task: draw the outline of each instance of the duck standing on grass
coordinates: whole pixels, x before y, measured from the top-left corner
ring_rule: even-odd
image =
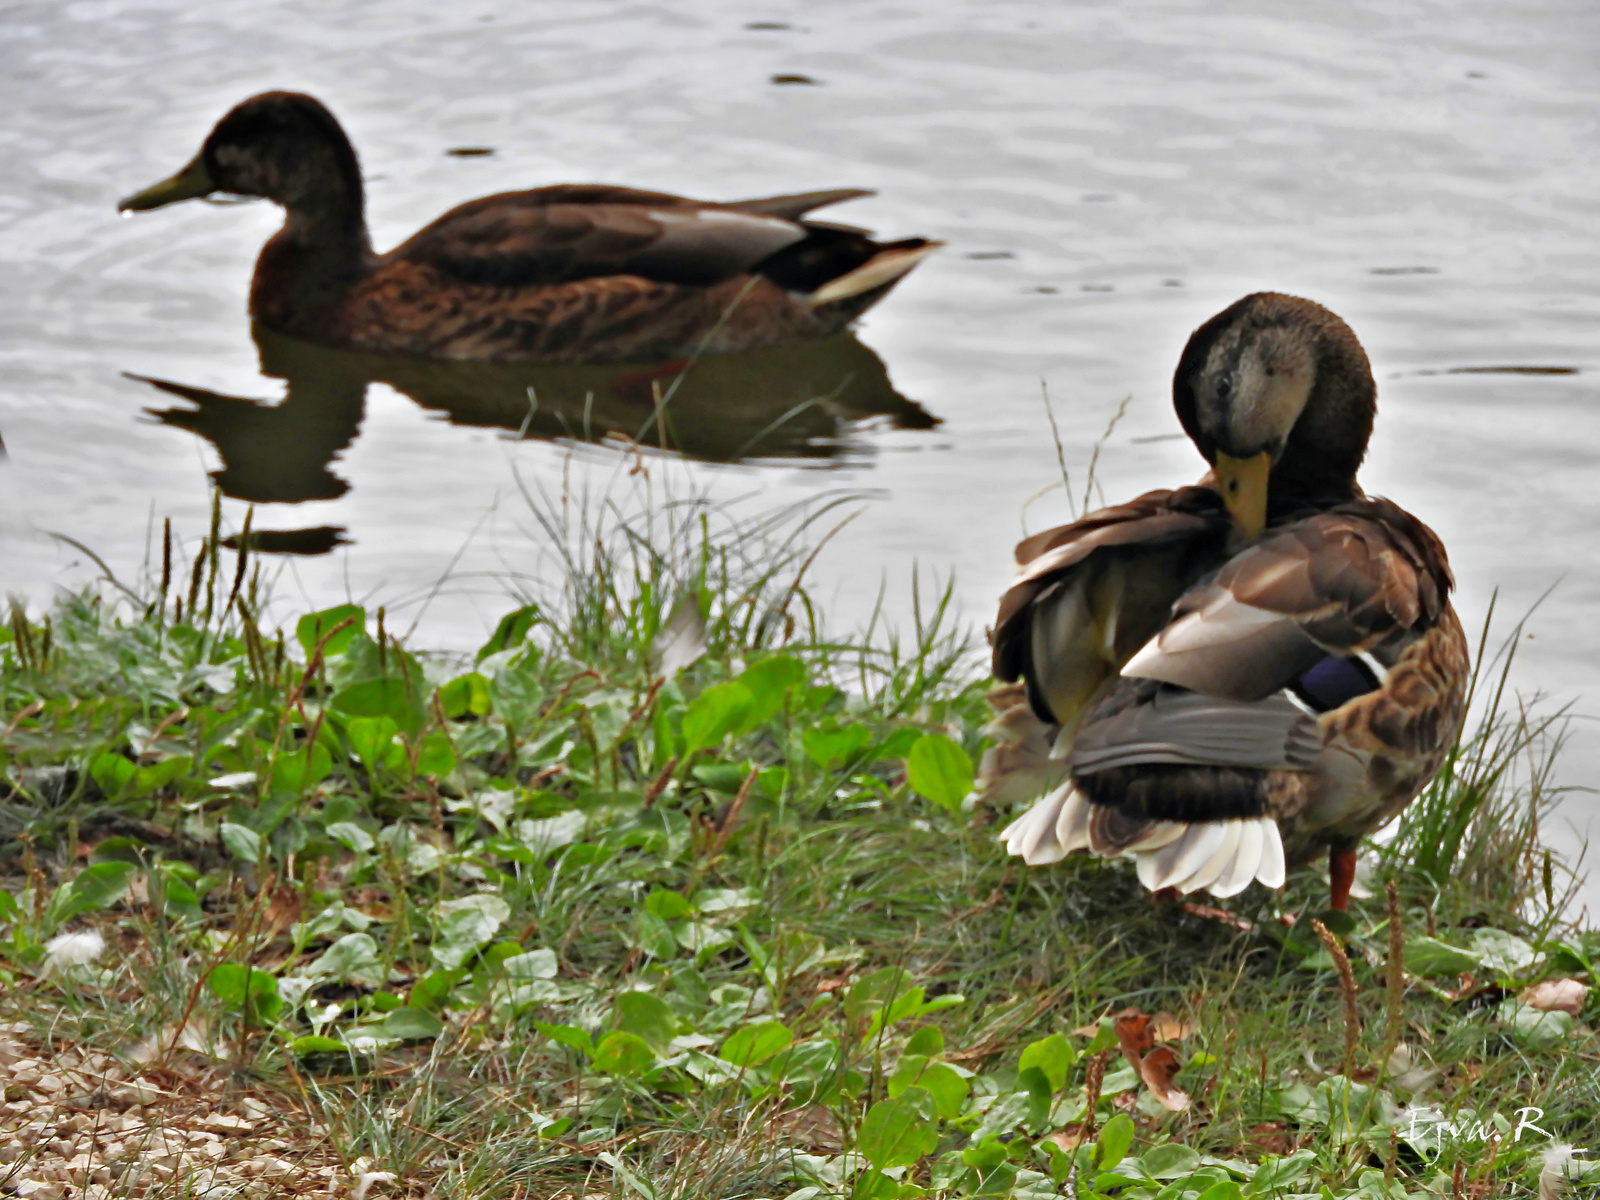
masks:
[[[1150,493],[1027,539],[1016,548],[1021,575],[1002,600],[992,642],[998,716],[979,778],[978,797],[997,802],[1048,792],[1001,833],[1007,850],[1033,866],[1057,861],[1075,850],[1132,857],[1145,887],[1232,896],[1256,880],[1273,889],[1283,884],[1287,865],[1329,853],[1333,908],[1347,908],[1359,839],[1396,816],[1436,774],[1460,731],[1469,675],[1468,647],[1449,598],[1454,579],[1434,531],[1390,501],[1366,496],[1356,482],[1375,416],[1376,385],[1360,342],[1341,318],[1307,299],[1261,292],[1244,298],[1202,325],[1189,340],[1174,377],[1174,401],[1180,423],[1213,469],[1196,486]]]
[[[442,359],[552,363],[668,360],[827,337],[843,330],[940,244],[919,238],[879,244],[858,229],[805,219],[816,208],[872,194],[853,188],[719,204],[608,185],[562,185],[489,196],[458,206],[385,255],[373,251],[365,224],[363,183],[355,151],[331,112],[311,96],[273,91],[245,101],[221,118],[192,162],[175,176],[121,201],[120,211],[141,211],[216,193],[266,197],[286,209],[286,224],[262,248],[251,287],[250,314],[267,328],[326,346]]]

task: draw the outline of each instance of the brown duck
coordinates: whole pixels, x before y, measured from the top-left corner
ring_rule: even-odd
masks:
[[[1180,423],[1213,469],[1195,486],[1151,493],[1025,540],[1016,550],[1021,575],[1002,600],[992,646],[999,715],[980,776],[979,796],[1002,801],[1050,790],[1001,834],[1008,851],[1033,865],[1053,862],[1076,850],[1132,858],[1146,887],[1231,896],[1255,881],[1278,888],[1289,865],[1329,853],[1333,907],[1347,907],[1359,839],[1396,816],[1436,774],[1460,730],[1469,674],[1468,647],[1449,599],[1454,579],[1434,531],[1395,504],[1363,493],[1356,480],[1374,420],[1376,389],[1365,353],[1348,325],[1315,302],[1262,292],[1245,297],[1201,326],[1190,339],[1175,373],[1174,400]]]
[[[871,193],[853,188],[719,204],[608,185],[562,185],[484,197],[453,209],[386,254],[375,254],[365,225],[362,177],[354,149],[333,115],[311,96],[275,91],[246,100],[220,119],[193,161],[175,176],[121,201],[121,211],[140,211],[215,193],[265,197],[286,209],[286,223],[262,248],[251,287],[250,314],[266,327],[326,346],[436,358],[553,363],[668,360],[836,335],[939,244],[920,238],[878,244],[860,230],[806,219],[812,210]]]

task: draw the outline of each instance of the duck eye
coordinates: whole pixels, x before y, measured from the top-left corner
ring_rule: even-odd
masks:
[[[1227,401],[1230,398],[1232,390],[1232,377],[1229,375],[1224,375],[1219,381],[1216,388],[1216,393],[1219,400]]]

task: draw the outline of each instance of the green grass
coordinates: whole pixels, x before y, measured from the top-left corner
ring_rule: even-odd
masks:
[[[172,564],[146,585],[71,597],[0,632],[0,1018],[26,1023],[36,1045],[122,1054],[154,1037],[162,1076],[267,1098],[303,1136],[395,1174],[411,1194],[456,1197],[1114,1196],[1131,1198],[1527,1193],[1550,1139],[1516,1129],[1518,1109],[1540,1108],[1539,1128],[1583,1146],[1600,1137],[1600,1044],[1582,1017],[1542,1016],[1513,997],[1542,978],[1594,979],[1600,940],[1562,922],[1570,874],[1537,840],[1563,718],[1524,714],[1495,666],[1481,720],[1444,775],[1373,854],[1380,895],[1338,925],[1353,965],[1354,1027],[1333,961],[1309,926],[1327,886],[1316,870],[1297,873],[1282,896],[1252,889],[1224,921],[1151,902],[1124,867],[1079,860],[1031,871],[1004,857],[993,837],[1005,815],[961,809],[986,718],[980,645],[953,618],[949,589],[920,589],[908,626],[839,637],[814,606],[804,572],[837,506],[743,520],[700,503],[659,504],[637,519],[609,505],[530,497],[561,564],[557,589],[527,594],[472,661],[420,654],[391,636],[385,614],[341,607],[268,631],[250,565],[208,538],[191,565]],[[1164,1109],[1118,1054],[1110,1014],[1170,1012],[1186,1110]],[[98,964],[46,974],[44,942],[62,930],[93,927],[111,944]],[[667,680],[657,671],[666,627],[703,632],[705,653]],[[1392,941],[1405,954],[1404,988],[1385,986]],[[1382,884],[1394,881],[1403,933],[1393,939]],[[209,1052],[171,1048],[186,1021]]]

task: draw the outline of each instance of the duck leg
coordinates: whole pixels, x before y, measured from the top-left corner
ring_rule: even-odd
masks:
[[[1355,878],[1357,857],[1355,847],[1343,849],[1330,849],[1329,858],[1330,888],[1331,893],[1330,907],[1337,911],[1347,911],[1352,887]]]

